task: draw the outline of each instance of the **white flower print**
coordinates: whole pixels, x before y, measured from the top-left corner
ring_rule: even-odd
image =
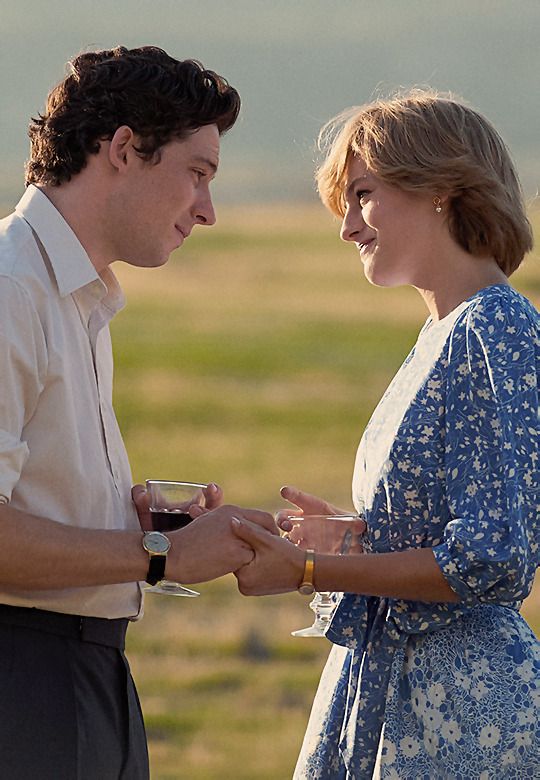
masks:
[[[514,750],[507,750],[502,754],[501,758],[501,762],[503,766],[508,766],[516,762],[516,756]]]
[[[455,681],[457,685],[461,687],[466,691],[470,690],[473,682],[471,677],[465,675],[460,672],[455,672]]]
[[[429,686],[427,695],[427,699],[433,707],[439,707],[444,701],[446,697],[446,693],[444,687],[441,683],[437,683]]]
[[[529,747],[532,743],[532,737],[530,731],[524,731],[526,732],[517,733],[515,736],[516,747]]]
[[[444,720],[441,726],[441,733],[444,739],[451,744],[455,744],[461,737],[461,730],[459,725],[455,719],[451,719],[449,720]]]
[[[479,680],[471,687],[470,691],[472,696],[477,700],[482,699],[485,695],[489,693],[489,689],[486,686],[483,680]]]
[[[488,724],[481,729],[479,737],[479,742],[482,747],[494,747],[499,742],[501,734],[500,729],[496,725],[492,724]]]
[[[474,671],[476,675],[484,675],[490,673],[490,664],[489,659],[481,658],[475,662],[475,667]]]
[[[535,723],[538,717],[538,713],[531,706],[520,711],[517,715],[518,721],[522,726]]]
[[[526,660],[516,668],[521,679],[527,682],[531,681],[537,677],[537,672],[534,668],[532,660]]]
[[[510,394],[514,392],[514,381],[511,379],[507,379],[503,384],[504,389]]]
[[[404,736],[400,741],[399,746],[402,753],[409,758],[413,758],[417,755],[420,750],[420,744],[419,740],[415,737],[411,736]]]
[[[396,748],[393,742],[389,741],[391,740],[384,739],[383,743],[382,754],[383,759],[384,763],[391,764],[395,762],[396,758]]]
[[[426,708],[426,709],[423,715],[422,719],[427,729],[435,731],[439,729],[443,721],[443,717],[442,713],[437,709],[431,708]]]
[[[411,700],[413,709],[417,712],[421,718],[426,709],[427,705],[427,701],[426,696],[423,691],[419,688],[414,688],[411,692]]]
[[[423,742],[427,753],[432,757],[436,755],[439,744],[439,738],[433,731],[426,730],[424,734],[424,738]]]

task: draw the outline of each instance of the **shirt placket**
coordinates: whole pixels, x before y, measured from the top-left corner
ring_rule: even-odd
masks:
[[[98,397],[101,426],[107,459],[110,471],[118,496],[122,499],[122,488],[121,483],[122,471],[117,454],[116,440],[117,436],[116,422],[112,408],[112,356],[110,352],[110,343],[106,337],[105,329],[111,319],[102,303],[98,303],[89,316],[88,331],[93,360]],[[111,364],[111,368],[107,371],[106,367],[107,363]]]

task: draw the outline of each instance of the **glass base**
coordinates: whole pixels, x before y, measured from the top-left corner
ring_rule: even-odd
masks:
[[[330,623],[330,618],[326,616],[318,616],[313,625],[307,628],[301,629],[291,632],[291,636],[308,637],[324,637]]]
[[[153,586],[147,585],[144,589],[145,593],[153,593],[157,594],[192,598],[200,596],[200,593],[175,582],[166,580],[162,580]]]
[[[325,637],[335,606],[330,592],[316,592],[313,599],[310,604],[310,608],[315,614],[315,619],[313,624],[309,627],[291,632],[291,636],[308,637]]]
[[[325,636],[327,625],[322,626],[315,623],[310,627],[293,631],[292,630],[291,635],[297,637],[323,637]]]

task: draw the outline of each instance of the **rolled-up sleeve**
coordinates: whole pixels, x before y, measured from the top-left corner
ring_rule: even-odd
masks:
[[[452,337],[449,361],[445,429],[445,470],[447,497],[452,519],[446,526],[443,543],[434,548],[435,557],[451,587],[467,605],[488,602],[505,604],[522,600],[529,593],[539,561],[539,528],[540,506],[538,468],[538,371],[539,349],[538,321],[516,303],[506,302],[503,306],[475,307],[456,328]]]
[[[29,449],[24,437],[24,428],[35,411],[38,399],[43,389],[47,363],[46,340],[38,314],[23,286],[16,279],[0,275],[0,368],[1,372],[0,387],[0,502],[4,503],[10,500],[13,489],[17,483],[29,455]]]

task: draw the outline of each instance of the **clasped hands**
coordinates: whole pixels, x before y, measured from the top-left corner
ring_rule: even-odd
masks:
[[[237,578],[239,591],[245,595],[277,594],[296,590],[302,579],[304,567],[304,549],[309,546],[309,538],[297,545],[280,536],[279,530],[290,531],[288,517],[306,514],[346,514],[346,512],[317,497],[290,486],[281,489],[281,496],[295,507],[278,512],[275,519],[269,513],[230,505],[222,505],[223,495],[221,488],[212,483],[204,491],[204,508],[194,504],[188,509],[194,521],[181,530],[168,533],[173,543],[167,564],[167,576],[188,583],[204,582],[233,571]],[[146,492],[143,485],[135,485],[132,492],[142,529],[147,530],[151,528]],[[174,544],[174,536],[178,536],[178,544]]]

